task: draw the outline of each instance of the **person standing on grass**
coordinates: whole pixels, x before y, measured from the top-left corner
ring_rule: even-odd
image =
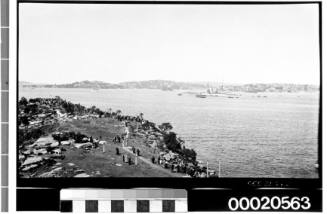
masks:
[[[151,159],[153,164],[155,163],[155,157],[153,155]]]
[[[128,157],[128,164],[131,165],[132,164],[131,157]]]
[[[180,170],[180,165],[177,165],[177,171],[179,174]]]
[[[158,164],[160,164],[160,166],[162,162],[160,156],[158,158]]]
[[[103,153],[107,152],[106,151],[106,143],[103,143]]]
[[[118,143],[121,143],[121,139],[119,135],[117,135]]]
[[[125,141],[125,137],[122,133],[121,137],[122,143],[123,148],[124,147]]]
[[[125,145],[126,147],[128,142],[129,136],[129,132],[130,134],[129,129],[128,123],[125,123],[125,137],[126,135],[125,139],[124,143],[125,141]]]

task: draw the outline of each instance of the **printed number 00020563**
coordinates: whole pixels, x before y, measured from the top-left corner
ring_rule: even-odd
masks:
[[[264,196],[260,198],[256,197],[247,198],[249,197],[243,197],[238,199],[234,197],[230,198],[228,202],[228,206],[231,211],[242,210],[281,210],[306,210],[310,209],[311,205],[309,197],[305,196],[301,197],[302,198],[294,196],[296,197],[283,196],[283,197],[276,196],[270,197]]]

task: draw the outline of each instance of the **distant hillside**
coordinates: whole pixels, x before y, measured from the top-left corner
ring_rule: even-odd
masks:
[[[136,81],[124,82],[116,84],[99,81],[85,81],[75,82],[67,84],[38,84],[27,82],[19,82],[19,87],[28,87],[63,88],[79,88],[102,89],[149,89],[172,90],[177,90],[181,89],[186,90],[196,89],[207,90],[219,92],[220,91],[248,92],[250,93],[267,92],[290,92],[288,93],[304,91],[305,92],[319,91],[319,86],[304,84],[286,84],[276,83],[264,84],[260,83],[250,84],[229,84],[207,83],[202,82],[200,83],[178,82],[166,80],[150,80],[146,81]]]
[[[45,87],[49,87],[66,88],[87,88],[104,89],[108,89],[121,88],[121,86],[117,84],[113,84],[100,81],[89,81],[85,80],[87,81],[75,82],[67,84],[48,85],[45,85]]]
[[[167,90],[186,89],[202,89],[206,88],[206,84],[196,83],[192,83],[178,82],[166,80],[150,80],[146,81],[137,81],[118,83],[124,88],[130,88],[149,89],[156,89]]]
[[[67,84],[34,84],[32,83],[26,84],[26,82],[19,82],[20,87],[35,87],[58,88],[82,88],[105,89],[115,89],[119,88],[124,89],[130,88],[145,89],[159,89],[164,90],[187,89],[192,89],[197,88],[204,89],[206,88],[205,84],[199,83],[187,83],[162,80],[137,81],[125,82],[116,84],[108,83],[100,81],[89,81],[85,81],[75,82]]]
[[[26,86],[35,85],[35,84],[30,82],[24,81],[20,81],[19,84],[19,86]]]

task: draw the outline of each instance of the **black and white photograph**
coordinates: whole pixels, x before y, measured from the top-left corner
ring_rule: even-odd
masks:
[[[236,4],[72,4],[20,3],[19,8],[18,44],[17,157],[18,178],[45,178],[176,177],[188,179],[227,178],[281,178],[318,179],[320,170],[319,153],[320,90],[319,4],[260,4],[256,5]]]

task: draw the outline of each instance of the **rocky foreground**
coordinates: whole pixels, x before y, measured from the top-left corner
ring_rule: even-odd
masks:
[[[119,110],[115,112],[109,111],[105,112],[95,107],[87,108],[81,105],[68,102],[58,97],[45,99],[39,98],[27,100],[23,97],[19,102],[19,112],[18,119],[19,131],[18,135],[19,151],[19,176],[24,177],[124,177],[212,177],[217,176],[214,170],[207,170],[205,166],[201,166],[196,159],[196,154],[194,150],[185,148],[183,140],[177,137],[176,133],[172,132],[172,127],[168,122],[158,126],[154,123],[143,119],[143,114],[136,116],[123,116]]]

